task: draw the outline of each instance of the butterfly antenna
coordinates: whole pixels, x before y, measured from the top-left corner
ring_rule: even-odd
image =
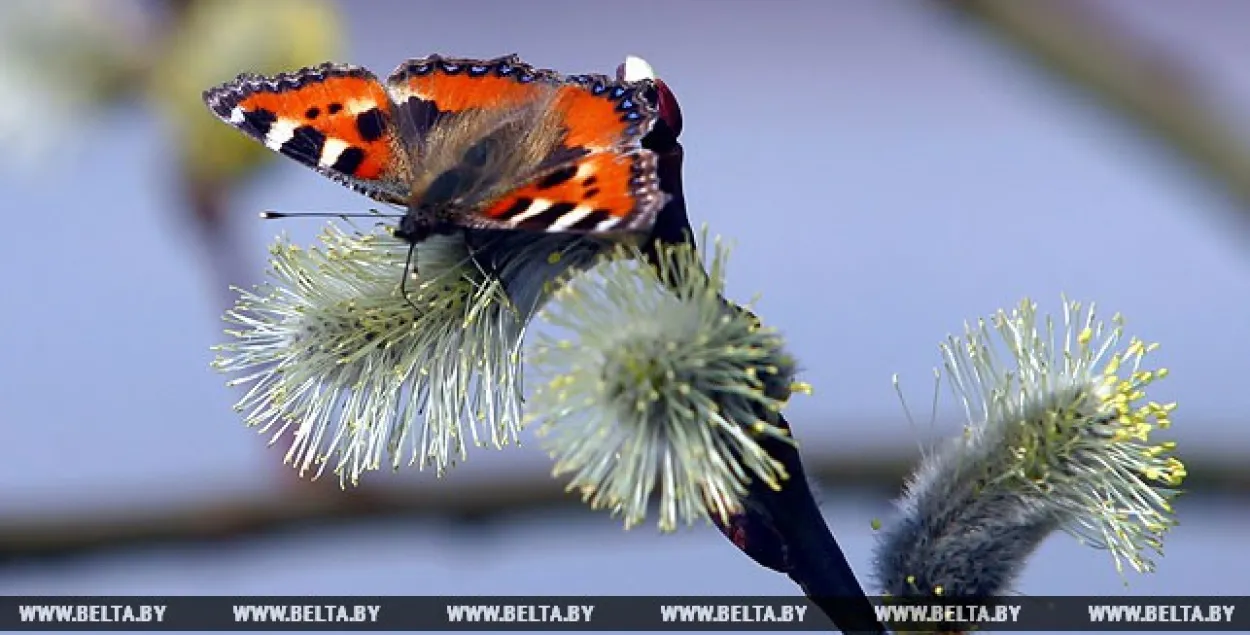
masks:
[[[405,264],[403,276],[401,280],[400,290],[401,294],[405,300],[415,311],[420,312],[419,308],[410,298],[406,289],[406,284],[410,277],[414,277],[419,273],[414,260],[414,256],[416,249],[416,244],[411,244],[408,251]]]
[[[345,219],[350,218],[398,218],[404,215],[400,213],[385,214],[376,209],[372,209],[367,212],[352,213],[346,212],[289,212],[265,211],[260,213],[261,219],[275,219],[298,218],[321,217],[341,218]]]

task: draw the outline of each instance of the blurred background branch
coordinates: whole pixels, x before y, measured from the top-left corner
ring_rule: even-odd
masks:
[[[294,496],[281,492],[240,495],[159,508],[113,509],[106,513],[54,514],[0,520],[0,563],[28,558],[80,556],[108,549],[160,547],[175,544],[209,543],[224,540],[243,540],[314,525],[330,525],[378,518],[441,517],[472,524],[500,522],[516,512],[553,507],[581,508],[579,496],[564,492],[562,485],[540,469],[511,474],[507,479],[472,480],[451,484],[436,481],[419,485],[379,485],[336,496]],[[897,495],[900,485],[914,467],[915,456],[908,452],[892,455],[831,453],[803,447],[804,462],[811,477],[820,483],[836,484],[838,490],[864,490],[883,500]],[[1206,458],[1190,461],[1191,470],[1185,484],[1190,496],[1250,497],[1250,474],[1239,457],[1219,461]],[[335,488],[329,481],[318,484]]]
[[[1217,107],[1203,82],[1180,57],[1140,38],[1090,0],[1052,0],[1040,3],[1027,0],[936,0],[940,5],[972,17],[1007,44],[1103,102],[1119,118],[1139,124],[1145,132],[1159,139],[1165,148],[1191,162],[1199,174],[1215,182],[1235,200],[1236,222],[1250,229],[1250,143]]]

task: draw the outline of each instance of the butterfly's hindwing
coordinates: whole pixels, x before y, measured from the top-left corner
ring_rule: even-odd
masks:
[[[559,166],[491,203],[478,215],[464,220],[465,225],[548,232],[587,233],[610,233],[648,230],[666,201],[666,195],[660,190],[655,168],[656,156],[648,150],[637,148],[625,150],[608,150],[589,154]]]

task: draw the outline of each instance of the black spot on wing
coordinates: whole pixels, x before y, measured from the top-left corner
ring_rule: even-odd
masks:
[[[320,159],[326,139],[325,135],[311,126],[302,126],[295,129],[291,138],[282,145],[280,149],[281,153],[311,164],[316,164]]]
[[[345,174],[354,175],[356,171],[363,162],[366,155],[364,151],[357,147],[349,147],[342,151],[332,166],[334,170],[341,172]]]
[[[439,110],[436,104],[432,101],[428,101],[412,95],[407,101],[398,106],[400,124],[409,127],[408,132],[419,137],[424,137],[444,115],[444,111]]]
[[[356,127],[362,139],[367,142],[371,142],[381,138],[386,128],[385,115],[377,108],[373,108],[357,115],[356,120]]]
[[[534,203],[533,199],[527,198],[518,198],[511,206],[495,218],[502,220],[506,220],[524,212]]]
[[[575,209],[577,205],[567,202],[556,203],[534,216],[528,218],[523,221],[523,225],[529,227],[546,229],[556,222],[562,217]]]
[[[259,109],[251,111],[244,112],[243,117],[244,121],[242,127],[248,132],[258,137],[262,138],[266,136],[277,117],[272,111],[265,109]]]
[[[567,228],[571,231],[589,231],[594,229],[600,223],[608,219],[610,215],[606,210],[596,209],[575,223]]]
[[[553,188],[570,180],[577,174],[578,165],[568,165],[552,172],[545,176],[537,183],[537,187],[542,190]]]

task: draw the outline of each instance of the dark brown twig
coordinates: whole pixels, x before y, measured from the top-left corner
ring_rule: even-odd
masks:
[[[873,608],[828,526],[809,488],[802,461],[794,445],[765,438],[760,443],[770,455],[784,465],[790,477],[781,490],[776,491],[757,481],[752,483],[741,514],[734,517],[728,526],[720,526],[722,533],[744,553],[763,566],[786,574],[818,605],[843,633],[887,633],[877,619]],[[665,244],[695,243],[685,204],[682,176],[683,149],[678,140],[682,124],[678,101],[662,80],[656,80],[656,94],[652,97],[658,102],[661,117],[642,145],[658,154],[661,187],[671,198],[661,213],[644,252],[652,262],[656,262],[657,250]],[[790,429],[784,417],[758,412],[760,418],[775,420],[779,426]]]

